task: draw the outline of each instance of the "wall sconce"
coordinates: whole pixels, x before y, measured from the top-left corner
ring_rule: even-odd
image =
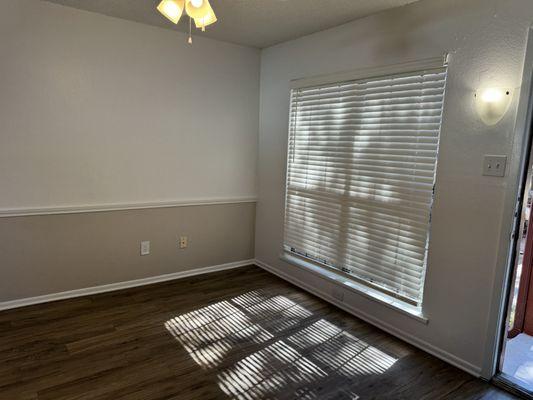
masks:
[[[476,110],[481,120],[487,125],[491,126],[497,124],[503,117],[509,108],[512,97],[512,93],[511,89],[503,88],[486,88],[475,93],[475,102]]]

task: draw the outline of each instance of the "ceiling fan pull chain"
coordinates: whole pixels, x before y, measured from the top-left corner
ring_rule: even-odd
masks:
[[[192,44],[192,19],[193,18],[189,17],[189,34],[188,43],[191,44]]]

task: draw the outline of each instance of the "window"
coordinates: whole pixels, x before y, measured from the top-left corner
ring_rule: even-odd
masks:
[[[284,243],[284,250],[322,265],[340,271],[358,282],[416,306],[421,305],[428,247],[430,217],[433,195],[446,76],[446,68],[440,60],[440,66],[412,72],[403,72],[316,86],[296,88],[291,91]]]

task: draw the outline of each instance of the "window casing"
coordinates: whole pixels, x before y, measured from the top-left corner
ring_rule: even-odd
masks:
[[[381,74],[377,76],[316,86],[296,88],[291,91],[284,240],[284,250],[340,272],[361,283],[416,306],[421,306],[428,250],[429,232],[447,69],[442,66],[394,74]]]

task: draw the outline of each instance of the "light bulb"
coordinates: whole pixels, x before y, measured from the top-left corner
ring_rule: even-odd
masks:
[[[186,0],[185,3],[186,7],[186,11],[189,16],[194,19],[206,17],[209,12],[210,8],[209,1],[207,0]]]
[[[495,103],[501,101],[504,95],[503,90],[498,89],[494,88],[491,88],[484,90],[481,96],[481,98],[484,102],[491,103]]]

